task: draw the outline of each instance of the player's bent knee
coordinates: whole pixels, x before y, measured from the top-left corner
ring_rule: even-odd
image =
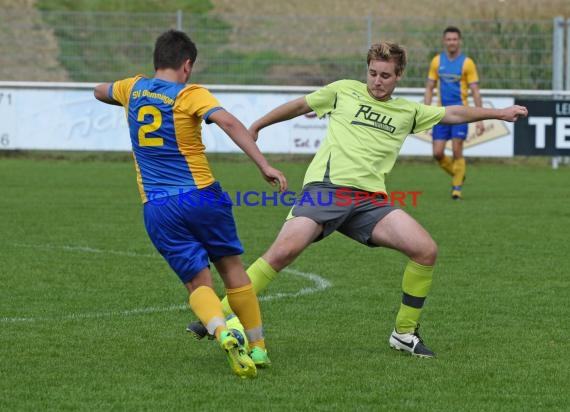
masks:
[[[433,266],[435,263],[437,259],[437,255],[438,251],[437,244],[431,238],[430,241],[426,242],[426,244],[423,249],[422,254],[422,261],[425,263],[417,262],[424,265],[429,266]]]
[[[436,264],[438,250],[437,245],[431,238],[422,243],[420,247],[413,253],[409,257],[414,261],[422,265],[428,266],[432,266]]]
[[[279,271],[293,262],[298,255],[303,251],[301,250],[296,250],[288,246],[281,246],[279,247],[274,247],[269,251],[265,257],[270,266],[277,271]]]
[[[432,240],[426,248],[426,260],[429,262],[428,265],[434,265],[437,259],[438,249],[437,244]]]

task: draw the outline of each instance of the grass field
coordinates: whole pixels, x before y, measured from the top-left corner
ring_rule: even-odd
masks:
[[[368,249],[337,235],[310,247],[270,288],[262,298],[266,333],[274,367],[260,371],[258,379],[243,381],[232,375],[220,350],[211,342],[193,342],[183,329],[193,317],[185,307],[185,291],[169,268],[153,249],[144,231],[131,161],[18,158],[0,158],[2,193],[0,200],[0,331],[0,411],[76,411],[280,410],[513,411],[567,410],[570,400],[569,324],[570,284],[568,187],[570,168],[552,170],[546,165],[509,165],[478,163],[471,165],[463,202],[450,201],[446,176],[431,163],[405,162],[398,164],[389,181],[391,190],[422,190],[418,206],[406,208],[434,235],[440,249],[433,289],[426,305],[422,325],[424,340],[439,354],[435,360],[414,359],[390,350],[387,343],[400,298],[401,273],[407,259],[392,250]],[[271,243],[287,211],[287,207],[235,207],[240,235],[246,248],[245,261],[252,262]],[[226,191],[269,190],[251,164],[221,156],[212,164]],[[277,162],[288,174],[293,190],[298,190],[307,161]]]

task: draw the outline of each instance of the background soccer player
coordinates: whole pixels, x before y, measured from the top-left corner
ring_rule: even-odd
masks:
[[[475,107],[482,107],[482,103],[479,86],[479,79],[475,63],[468,57],[461,52],[462,35],[458,28],[450,26],[443,31],[443,43],[445,51],[435,56],[431,61],[425,88],[424,103],[428,105],[432,104],[433,88],[437,87],[438,104],[442,106],[459,105],[468,105],[468,92],[470,88]],[[432,133],[433,145],[433,155],[440,165],[452,178],[452,199],[460,199],[466,171],[466,164],[463,154],[464,141],[468,136],[468,124],[462,124],[452,125],[441,124],[434,126]],[[453,160],[445,154],[445,145],[450,138],[452,142]],[[480,120],[476,125],[476,133],[480,136],[484,131],[484,123]]]
[[[233,372],[242,377],[254,377],[257,372],[256,367],[270,364],[266,351],[258,300],[240,259],[243,249],[238,237],[230,203],[225,201],[221,187],[212,174],[206,156],[201,134],[201,122],[216,123],[257,165],[264,179],[286,190],[286,179],[280,171],[270,166],[241,122],[222,108],[216,98],[205,88],[195,85],[186,85],[197,56],[196,46],[186,34],[180,31],[170,30],[157,38],[154,53],[155,76],[151,78],[138,76],[96,86],[95,97],[103,102],[123,106],[127,114],[139,188],[143,203],[145,228],[153,244],[174,270],[189,292],[189,305],[210,333],[216,337],[225,351]],[[252,351],[249,356],[228,330],[220,301],[213,288],[209,261],[214,263],[223,280],[231,307],[243,324]],[[211,200],[202,203],[203,197]]]
[[[406,52],[400,45],[384,41],[370,47],[367,57],[368,68],[366,84],[355,80],[342,80],[334,82],[314,92],[286,103],[272,110],[251,125],[250,132],[257,138],[259,131],[269,126],[313,111],[320,117],[329,116],[326,137],[306,171],[301,199],[307,194],[315,200],[320,192],[326,200],[330,197],[334,200],[326,205],[297,204],[293,207],[274,242],[261,258],[257,259],[247,270],[256,291],[262,290],[309,245],[337,231],[369,247],[381,246],[397,250],[405,254],[409,259],[403,273],[401,305],[389,341],[391,347],[424,357],[434,357],[434,352],[424,345],[417,331],[419,318],[431,285],[438,247],[427,231],[406,212],[387,203],[380,207],[370,199],[341,206],[336,204],[338,189],[350,188],[353,196],[357,195],[355,190],[371,193],[386,192],[385,178],[395,164],[401,146],[408,135],[426,130],[439,123],[458,124],[493,118],[512,122],[527,114],[526,108],[517,105],[503,109],[457,106],[437,107],[391,96],[403,74],[407,61]],[[226,313],[230,311],[227,301],[223,301]],[[195,324],[190,324],[188,329],[196,332]]]

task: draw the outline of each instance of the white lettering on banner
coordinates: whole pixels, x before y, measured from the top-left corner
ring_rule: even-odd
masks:
[[[570,149],[570,139],[568,139],[570,136],[570,117],[558,117],[556,120],[556,135],[555,144],[557,149]]]
[[[546,149],[546,127],[549,126],[555,125],[555,149],[570,149],[570,117],[557,117],[554,124],[554,118],[550,117],[546,117],[530,116],[528,119],[529,126],[535,126],[535,149]]]
[[[546,145],[546,135],[545,131],[547,126],[551,126],[553,123],[553,119],[550,117],[540,117],[530,116],[528,119],[529,126],[536,126],[535,137],[535,148],[540,149],[544,149]]]
[[[559,116],[566,116],[570,115],[570,103],[556,103],[556,115]]]

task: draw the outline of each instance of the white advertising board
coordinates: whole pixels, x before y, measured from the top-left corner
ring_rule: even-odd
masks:
[[[126,151],[130,150],[130,144],[124,111],[121,107],[106,105],[95,100],[92,90],[93,85],[80,84],[76,87],[36,87],[32,84],[26,87],[12,87],[0,84],[0,149],[43,150]],[[266,153],[315,153],[324,138],[327,120],[317,118],[313,113],[271,126],[261,131],[258,142],[260,149]],[[273,108],[310,91],[258,90],[225,90],[219,85],[212,91],[226,109],[235,115],[247,126]],[[486,130],[482,136],[475,136],[472,130],[465,146],[465,156],[491,156],[508,157],[513,156],[513,124],[497,121],[485,122]],[[232,153],[240,150],[217,126],[203,124],[203,139],[208,152]],[[430,132],[408,137],[402,148],[401,155],[431,156]],[[490,97],[484,100],[484,105],[491,107],[505,107],[513,104],[514,99],[510,97]],[[411,100],[422,101],[422,94],[418,92],[401,96]]]

